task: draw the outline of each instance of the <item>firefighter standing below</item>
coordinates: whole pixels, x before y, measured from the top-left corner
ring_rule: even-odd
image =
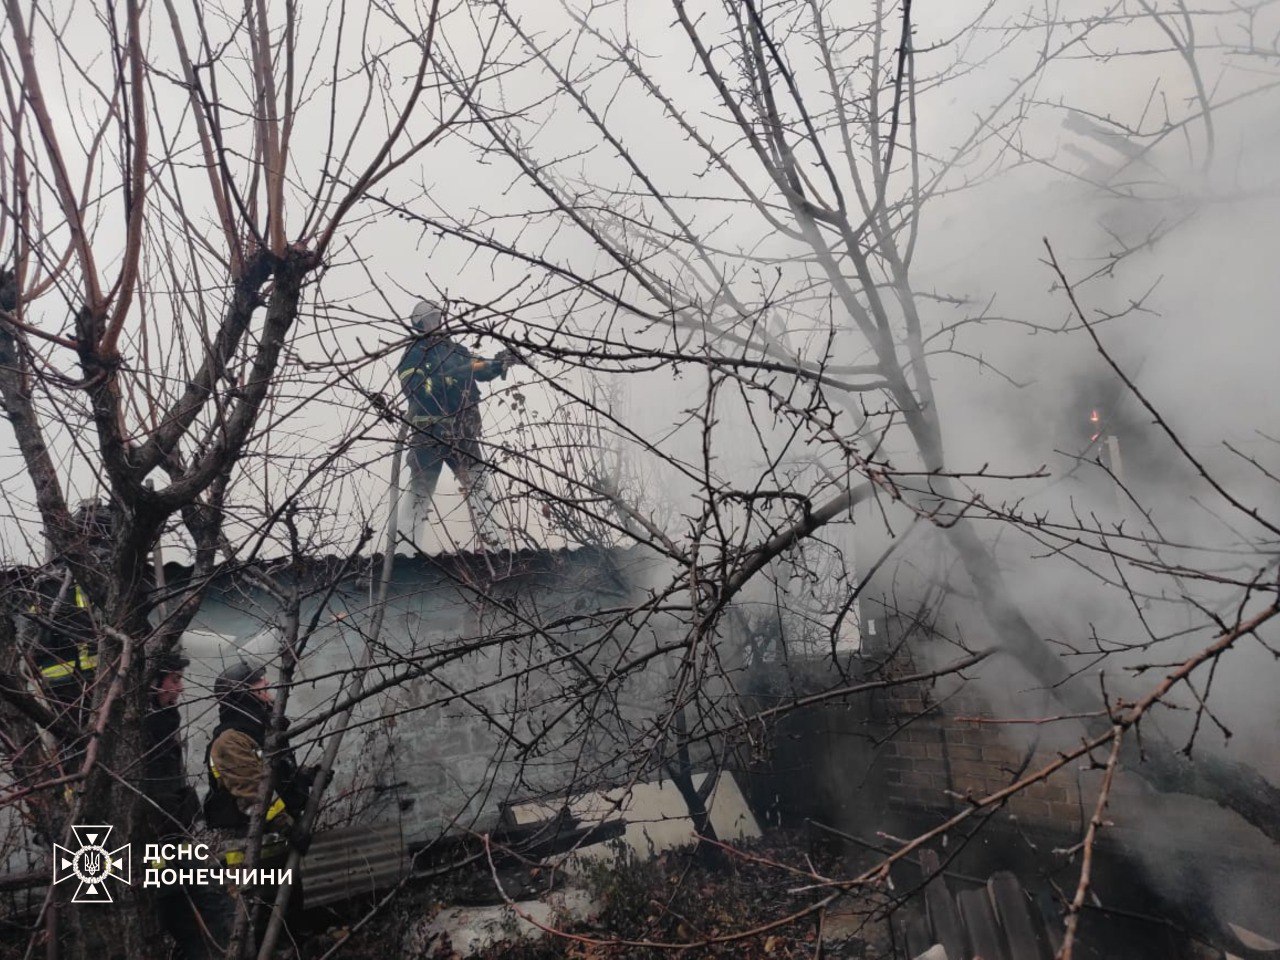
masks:
[[[97,647],[94,625],[87,596],[68,573],[60,577],[44,576],[36,587],[34,600],[26,614],[35,627],[35,638],[32,644],[32,653],[42,689],[50,701],[62,709],[75,727],[83,728],[88,701],[88,690],[93,681],[97,664]]]
[[[84,762],[97,662],[98,647],[93,612],[87,594],[75,581],[70,571],[55,568],[56,572],[40,575],[31,592],[31,600],[26,609],[28,648],[40,692],[61,722],[58,734],[49,734],[57,764],[63,776],[79,772]],[[54,799],[48,807],[49,826],[56,837],[66,825],[62,820],[74,796],[73,786],[69,782],[61,790],[61,804]]]
[[[474,357],[467,348],[440,332],[444,314],[438,304],[421,300],[412,311],[412,325],[420,336],[409,346],[400,362],[398,372],[413,433],[409,454],[412,505],[411,538],[415,542],[429,516],[430,506],[443,464],[447,464],[457,478],[482,545],[493,548],[501,542],[492,517],[494,502],[487,485],[488,471],[480,447],[481,427],[479,383],[504,376],[516,359],[508,350],[491,359]]]
[[[66,569],[53,567],[19,579],[14,593],[22,615],[20,631],[21,645],[40,696],[58,721],[54,731],[41,731],[60,776],[71,776],[82,768],[87,741],[85,733],[97,663],[97,646],[94,622],[88,598]],[[54,842],[62,837],[66,814],[75,792],[69,781],[60,790],[43,798],[38,832],[42,842]]]
[[[225,669],[216,681],[214,691],[219,707],[219,721],[205,754],[210,788],[203,805],[207,824],[220,835],[224,865],[238,868],[244,863],[246,839],[263,777],[274,771],[274,789],[267,802],[259,867],[283,867],[290,843],[300,842],[294,834],[295,821],[301,820],[314,774],[298,768],[291,749],[286,744],[268,769],[263,753],[274,701],[262,667],[254,668],[242,660]],[[253,899],[258,913],[274,900],[274,888],[259,888]],[[302,892],[295,874],[289,914],[294,917],[301,910]]]
[[[201,812],[196,792],[187,782],[185,754],[178,703],[184,690],[183,673],[190,661],[175,652],[158,655],[153,664],[150,708],[145,723],[144,791],[152,806],[157,825],[154,833],[163,845],[193,843],[192,833]],[[218,885],[192,885],[164,888],[158,910],[162,923],[177,943],[183,960],[203,960],[222,956],[230,940],[234,912],[226,891]],[[148,866],[155,869],[172,868],[176,870],[209,869],[216,864],[186,860],[171,862],[152,862]]]
[[[97,664],[98,645],[93,611],[87,595],[65,563],[59,563],[52,573],[42,575],[35,586],[33,600],[26,615],[35,628],[31,649],[42,692],[77,729],[83,730],[87,722]],[[80,504],[73,518],[74,529],[96,562],[105,567],[109,562],[113,538],[113,510],[110,504],[95,500],[86,500]],[[83,743],[63,744],[62,759],[65,765],[77,762],[82,755]]]

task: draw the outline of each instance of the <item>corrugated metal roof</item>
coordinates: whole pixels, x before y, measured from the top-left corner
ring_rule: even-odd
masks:
[[[486,576],[512,577],[551,571],[569,562],[590,565],[607,556],[615,560],[631,559],[649,551],[639,546],[619,547],[578,546],[573,547],[509,550],[484,553],[463,551],[454,553],[397,555],[394,567],[394,578],[433,576],[448,579]],[[291,570],[304,576],[321,577],[334,574],[350,561],[343,555],[324,555],[304,558],[299,562],[284,558],[263,559],[253,563],[227,569],[215,579],[215,583],[233,579],[250,570],[270,574],[278,574]],[[15,582],[41,568],[28,565],[0,563],[0,585]],[[189,577],[194,569],[191,564],[170,561],[164,564],[166,581],[171,586]],[[351,570],[355,575],[380,570],[382,554],[372,554],[361,557]]]
[[[378,827],[355,827],[319,832],[301,862],[301,874],[306,907],[321,906],[383,891],[393,886],[407,875],[409,863],[403,832],[397,823]]]

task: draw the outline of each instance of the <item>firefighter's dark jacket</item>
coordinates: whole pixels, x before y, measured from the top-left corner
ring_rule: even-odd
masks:
[[[260,784],[266,768],[262,757],[271,708],[246,691],[220,702],[220,721],[213,733],[204,759],[210,788],[203,805],[208,827],[243,837],[251,824],[249,814],[257,800]],[[286,747],[275,760],[275,786],[266,811],[266,831],[285,834],[304,809],[310,787],[307,777],[300,773],[291,749]]]
[[[180,715],[177,707],[160,707],[154,704],[145,721],[146,751],[144,762],[144,792],[155,806],[161,836],[188,833],[199,817],[200,807],[196,792],[187,782],[184,744],[180,730]]]
[[[32,652],[43,683],[50,691],[91,681],[97,663],[96,634],[87,596],[78,585],[71,585],[61,600],[57,599],[60,585],[56,580],[48,579],[37,588],[26,613],[37,628],[37,638]]]
[[[408,403],[408,411],[411,418],[438,420],[452,417],[467,409],[474,409],[481,398],[477,384],[503,376],[506,366],[501,359],[479,360],[467,348],[447,337],[425,336],[419,338],[407,349],[400,362],[398,370],[402,390]]]

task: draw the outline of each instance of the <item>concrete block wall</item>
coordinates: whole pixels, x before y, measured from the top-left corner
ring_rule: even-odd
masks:
[[[632,674],[588,724],[560,723],[550,737],[540,735],[584,684],[582,666],[555,654],[580,643],[596,672],[604,675],[622,659],[651,648],[680,625],[654,616],[633,637],[613,630],[605,646],[597,646],[600,625],[553,629],[554,643],[546,636],[524,636],[530,623],[570,622],[575,614],[637,602],[650,578],[654,558],[618,550],[605,557],[581,551],[530,554],[510,576],[488,583],[483,601],[446,566],[459,560],[398,563],[381,636],[388,671],[396,670],[395,655],[420,657],[475,643],[474,650],[440,665],[426,676],[382,692],[356,709],[335,770],[332,817],[357,816],[364,823],[398,819],[410,835],[429,835],[453,823],[469,827],[495,815],[499,802],[556,793],[573,783],[592,789],[623,773],[619,749],[650,723],[666,696],[677,658],[665,655]],[[224,662],[243,653],[269,661],[279,641],[270,626],[279,616],[278,606],[268,596],[241,588],[210,597],[197,618],[197,628],[221,639],[202,656],[191,642],[193,693],[208,689]],[[348,611],[312,639],[290,696],[289,716],[299,721],[331,706],[339,694],[342,674],[357,662],[369,614],[367,582],[332,601]],[[202,757],[214,713],[207,698],[189,709],[189,767],[203,784]],[[506,731],[539,745],[531,755],[521,757]],[[300,761],[319,759],[318,747],[299,748]],[[488,644],[487,637],[518,637]]]

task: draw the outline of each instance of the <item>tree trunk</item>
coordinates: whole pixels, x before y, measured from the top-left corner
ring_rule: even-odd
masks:
[[[113,885],[113,904],[68,904],[62,911],[70,935],[64,943],[65,955],[76,960],[123,960],[167,956],[169,942],[161,935],[155,909],[156,889],[143,889],[144,844],[159,839],[146,827],[152,822],[140,797],[142,756],[142,721],[146,690],[126,690],[125,703],[115,707],[109,720],[116,732],[102,742],[103,749],[85,783],[77,823],[112,825],[110,844],[117,845],[130,842],[131,886]],[[121,773],[119,779],[110,775],[109,771]]]
[[[681,706],[675,713],[674,722],[676,741],[676,761],[666,765],[669,776],[684,801],[698,839],[697,844],[697,854],[704,859],[713,859],[720,851],[714,844],[719,839],[710,818],[706,795],[696,787],[693,781],[693,766],[689,750],[688,727],[685,707]]]
[[[115,572],[107,610],[101,614],[102,622],[122,624],[113,632],[98,631],[98,669],[90,725],[98,724],[105,734],[95,745],[91,735],[87,748],[97,753],[81,788],[75,824],[111,824],[110,845],[130,844],[131,885],[113,884],[111,904],[67,904],[63,913],[70,936],[65,944],[66,956],[79,960],[104,960],[167,957],[169,941],[162,935],[155,907],[157,890],[143,888],[145,844],[159,841],[144,793],[145,721],[150,705],[144,641],[151,629],[146,617],[145,554],[133,551],[129,565],[122,563]],[[125,611],[115,618],[112,611]]]

